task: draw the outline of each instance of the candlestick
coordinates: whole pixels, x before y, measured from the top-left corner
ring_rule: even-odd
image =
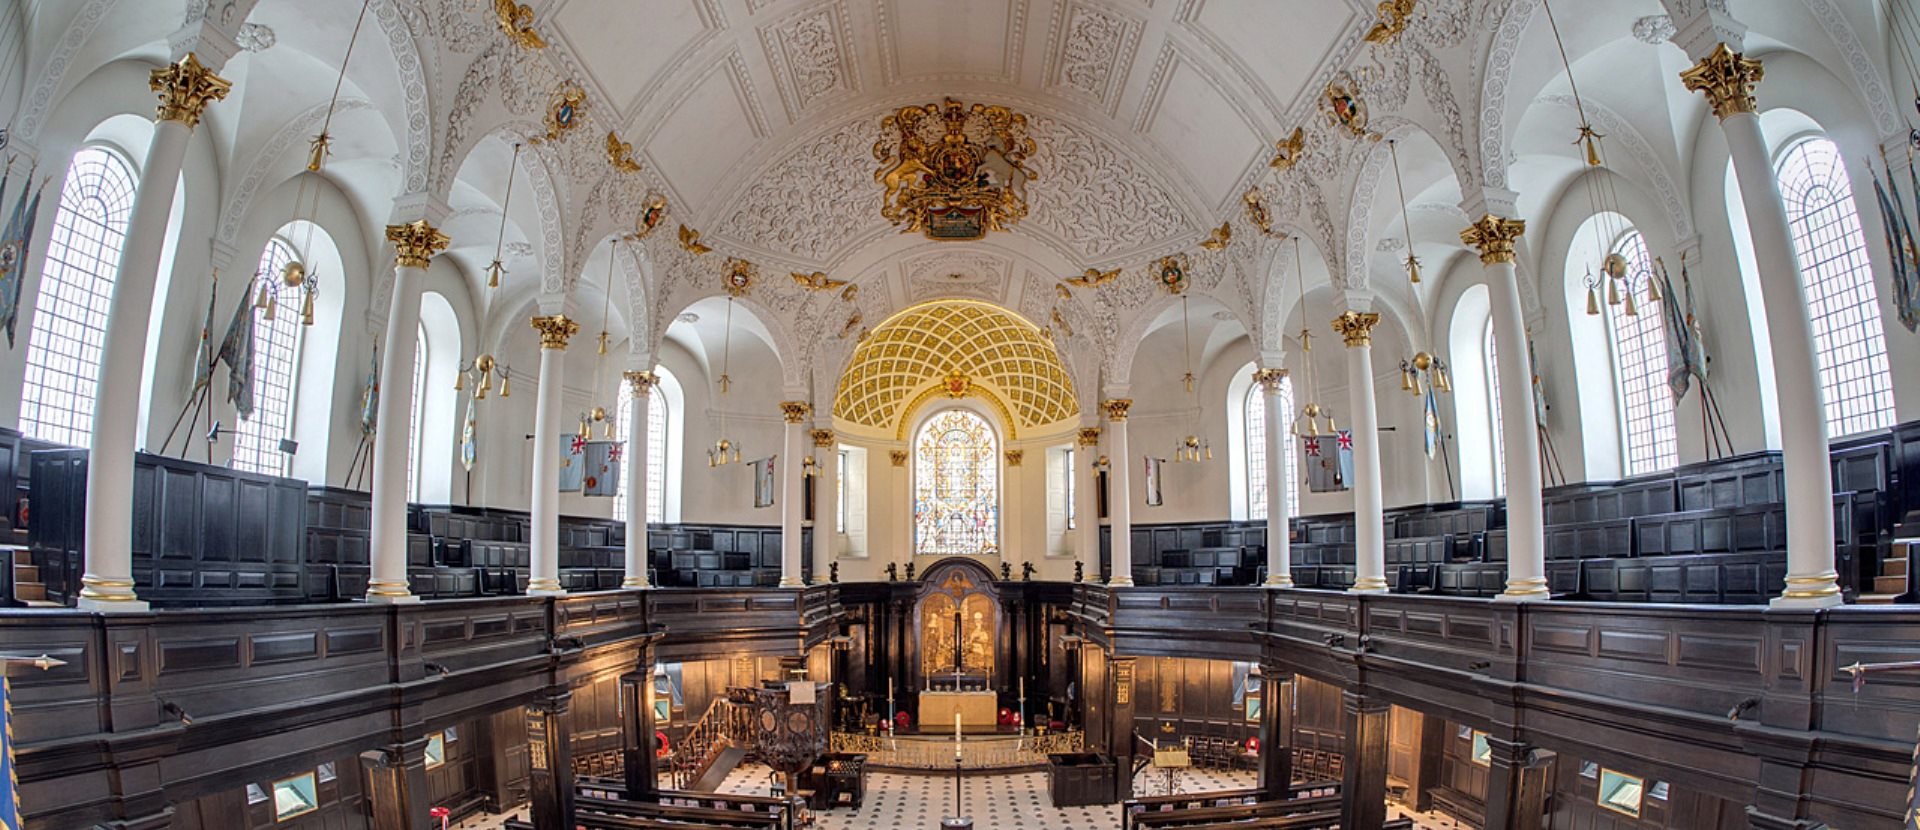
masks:
[[[962,715],[956,711],[955,716],[955,731],[956,751],[961,740],[962,732]]]

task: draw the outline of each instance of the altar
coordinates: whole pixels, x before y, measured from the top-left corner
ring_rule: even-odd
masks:
[[[990,691],[926,691],[919,695],[919,723],[922,734],[945,734],[958,713],[963,732],[991,732],[998,728],[997,695]]]

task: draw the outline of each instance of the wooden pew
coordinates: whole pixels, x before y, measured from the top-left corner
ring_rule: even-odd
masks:
[[[1260,788],[1237,789],[1155,796],[1145,796],[1125,801],[1122,806],[1123,827],[1131,828],[1135,814],[1151,813],[1219,806],[1251,805],[1261,801],[1270,793]],[[1338,794],[1340,784],[1338,780],[1316,780],[1291,784],[1286,790],[1285,799],[1297,799]]]
[[[1277,818],[1331,811],[1337,816],[1342,798],[1336,794],[1306,798],[1268,801],[1245,804],[1143,812],[1132,816],[1132,827],[1143,830],[1167,828],[1188,828],[1240,822],[1258,819]]]
[[[713,828],[717,830],[783,830],[785,823],[782,814],[744,810],[677,806],[582,797],[576,800],[575,825],[590,830],[688,830],[692,828]],[[530,823],[508,822],[505,826],[511,830],[531,827]]]

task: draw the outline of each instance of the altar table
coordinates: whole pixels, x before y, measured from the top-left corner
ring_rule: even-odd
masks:
[[[997,727],[997,695],[989,691],[965,692],[929,692],[921,692],[919,699],[919,725],[922,733],[943,734],[950,730],[956,713],[960,715],[963,731],[994,731]]]

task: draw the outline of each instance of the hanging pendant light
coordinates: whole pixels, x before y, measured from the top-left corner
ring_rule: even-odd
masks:
[[[709,468],[740,462],[740,448],[727,436],[726,423],[726,408],[723,402],[716,406],[719,437],[707,452]],[[734,297],[730,295],[727,299],[727,307],[723,326],[723,354],[722,371],[716,383],[720,397],[724,399],[729,390],[731,316],[733,311]]]
[[[501,217],[497,234],[495,256],[485,270],[488,274],[487,287],[491,289],[498,288],[501,276],[505,273],[503,260],[504,244],[504,235],[508,220],[515,177],[517,172],[517,161],[522,149],[521,142],[515,142],[507,178],[507,184],[501,210]]]
[[[1420,263],[1414,252],[1411,236],[1411,229],[1408,206],[1397,155],[1397,140],[1389,138],[1388,143],[1393,166],[1397,191],[1400,199],[1403,222],[1403,235],[1408,253],[1404,263],[1408,273],[1410,283],[1418,284],[1422,281],[1419,268]]]

